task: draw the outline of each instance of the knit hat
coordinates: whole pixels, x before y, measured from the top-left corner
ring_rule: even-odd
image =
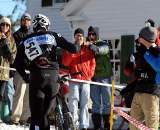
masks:
[[[84,33],[83,29],[79,28],[77,28],[74,32],[74,36],[78,33],[82,34],[84,37]]]
[[[151,19],[149,18],[146,22],[145,20],[145,25],[148,26],[155,27],[155,22]]]
[[[21,18],[21,20],[22,20],[26,19],[31,20],[31,17],[29,13],[24,13]]]
[[[149,26],[147,27],[145,27],[140,30],[139,37],[143,38],[149,42],[154,43],[157,37],[157,32],[156,28]]]
[[[91,32],[95,34],[97,39],[98,37],[99,39],[99,34],[97,29],[95,27],[91,26],[88,28],[88,37],[90,32],[91,34]]]
[[[9,24],[11,27],[11,20],[8,18],[4,16],[4,18],[3,16],[0,20],[0,24],[5,23]]]

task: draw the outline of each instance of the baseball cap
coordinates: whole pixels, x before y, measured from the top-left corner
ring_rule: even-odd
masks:
[[[28,13],[24,13],[21,18],[21,20],[22,20],[26,19],[31,20],[31,15]]]

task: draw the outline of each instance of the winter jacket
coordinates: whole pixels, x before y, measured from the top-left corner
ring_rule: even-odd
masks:
[[[152,66],[149,62],[148,63],[146,59],[150,60],[149,59],[149,57],[146,57],[146,50],[142,52],[139,51],[135,53],[130,58],[130,62],[133,62],[134,64],[134,68],[130,68],[134,73],[137,80],[135,90],[135,92],[142,93],[147,93],[155,95],[160,96],[160,88],[157,86],[159,86],[158,75],[159,75],[156,71],[156,69],[154,69],[153,64]],[[151,49],[147,51],[153,52],[156,57],[158,55],[155,52],[158,50],[156,49],[151,48]]]
[[[81,48],[80,52],[79,52],[75,54],[69,53],[68,51],[64,51],[62,59],[62,64],[68,67],[69,69],[69,73],[81,72],[81,74],[75,75],[71,77],[74,78],[84,80],[91,80],[91,79],[94,75],[96,63],[95,61],[94,54],[90,49],[89,51],[88,45],[82,45]]]
[[[17,45],[18,46],[24,37],[25,38],[28,34],[29,32],[26,28],[22,27],[20,29],[13,34],[13,36]]]
[[[155,80],[157,84],[160,84],[160,56],[156,57],[149,52],[146,52],[144,55],[145,60],[151,65],[153,69],[157,72]]]
[[[94,78],[108,78],[112,76],[112,66],[110,60],[110,55],[109,44],[108,46],[107,42],[103,41],[97,41],[95,45],[98,47],[98,50],[95,54],[96,62],[96,66]]]
[[[38,72],[42,69],[50,69],[59,70],[59,65],[57,61],[56,49],[59,47],[66,50],[71,51],[69,52],[74,53],[79,52],[81,46],[73,44],[69,42],[63,37],[59,34],[55,32],[49,31],[41,31],[39,32],[35,32],[29,35],[25,38],[23,40],[19,46],[18,49],[18,51],[16,59],[17,59],[15,65],[16,63],[16,68],[17,70],[26,82],[28,82],[28,76],[25,71],[25,69],[31,70],[30,71],[30,73],[37,71]]]
[[[0,41],[0,66],[7,68],[9,68],[11,63],[12,65],[15,59],[16,53],[17,49],[16,51],[16,45],[12,37],[10,40],[6,38],[1,38]],[[1,69],[0,67],[0,80],[7,81],[9,80],[9,69]]]

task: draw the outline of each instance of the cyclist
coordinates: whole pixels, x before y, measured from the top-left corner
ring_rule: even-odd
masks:
[[[54,32],[48,31],[49,29],[50,22],[47,16],[46,16],[42,14],[39,14],[34,17],[33,22],[33,30],[34,32],[27,36],[21,43],[18,48],[19,50],[17,55],[17,59],[16,66],[17,70],[21,75],[26,82],[29,82],[29,98],[31,114],[31,121],[30,130],[50,130],[49,120],[48,119],[48,115],[51,109],[51,108],[55,107],[55,96],[58,92],[59,90],[59,86],[57,82],[58,79],[59,67],[56,56],[56,51],[57,47],[59,47],[67,50],[73,53],[78,52],[80,47],[71,43],[64,39],[61,35]],[[30,79],[29,77],[25,71],[25,69],[29,69],[30,73]]]

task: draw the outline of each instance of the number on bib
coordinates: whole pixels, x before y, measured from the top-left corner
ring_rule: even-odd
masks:
[[[32,60],[30,61],[34,60],[34,59],[42,54],[42,51],[39,45],[38,45],[33,42],[29,42],[31,43],[24,44],[25,48],[25,53],[29,60]]]

